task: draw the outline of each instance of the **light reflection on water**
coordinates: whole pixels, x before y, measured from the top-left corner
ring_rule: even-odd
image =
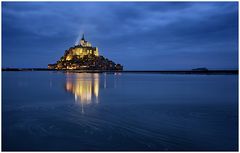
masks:
[[[29,150],[41,151],[51,150],[68,151],[98,150],[102,151],[107,150],[119,151],[120,150],[160,150],[158,151],[169,150],[177,151],[190,150],[197,151],[206,150],[236,150],[238,142],[237,134],[238,132],[238,100],[237,87],[238,81],[238,76],[232,75],[171,75],[149,74],[105,73],[73,73],[51,72],[3,72],[2,126],[3,132],[3,150],[8,151],[14,150],[23,151]]]
[[[81,104],[82,109],[82,113],[84,113],[84,105],[87,105],[93,103],[99,103],[99,98],[98,100],[100,83],[99,78],[99,74],[97,73],[74,73],[66,73],[66,83],[65,87],[66,91],[70,92],[74,95],[75,99],[75,102]]]

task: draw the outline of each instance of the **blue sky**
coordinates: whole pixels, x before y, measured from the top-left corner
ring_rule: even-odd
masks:
[[[2,2],[2,67],[47,67],[47,64],[56,62],[64,53],[69,47],[73,46],[84,32],[86,39],[99,48],[100,54],[114,61],[123,65],[125,70],[157,70],[190,69],[198,67],[206,67],[210,69],[238,69],[238,2],[130,2],[58,2]]]

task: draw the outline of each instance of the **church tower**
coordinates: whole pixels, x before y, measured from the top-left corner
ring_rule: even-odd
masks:
[[[89,43],[89,42],[85,40],[84,35],[83,33],[81,40],[80,41],[80,45],[84,47],[91,47],[91,43]]]
[[[80,41],[80,45],[85,46],[85,40],[84,35],[83,33],[81,40]]]

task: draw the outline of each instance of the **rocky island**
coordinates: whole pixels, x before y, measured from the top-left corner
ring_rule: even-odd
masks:
[[[99,56],[98,48],[96,47],[92,47],[91,43],[85,40],[84,36],[83,34],[82,38],[78,44],[73,47],[71,47],[67,50],[65,52],[63,56],[54,64],[48,64],[48,69],[69,70],[123,70],[123,66],[119,64],[117,64],[110,60],[100,55]]]

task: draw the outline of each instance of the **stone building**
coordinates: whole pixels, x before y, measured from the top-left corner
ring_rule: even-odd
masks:
[[[88,70],[122,70],[123,66],[119,64],[116,64],[112,61],[99,55],[99,52],[97,47],[92,47],[91,43],[85,40],[84,35],[83,35],[81,40],[80,40],[78,44],[73,47],[71,47],[67,50],[65,52],[63,56],[54,64],[48,64],[48,68],[51,69],[69,69]]]
[[[85,40],[84,35],[83,35],[81,40],[80,40],[79,44],[75,46],[70,48],[70,49],[65,52],[66,56],[66,60],[68,61],[72,60],[74,56],[76,56],[80,58],[84,57],[86,55],[92,55],[99,56],[98,48],[96,47],[92,47],[91,43],[89,43],[89,42]]]

